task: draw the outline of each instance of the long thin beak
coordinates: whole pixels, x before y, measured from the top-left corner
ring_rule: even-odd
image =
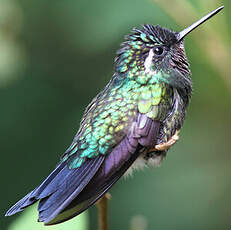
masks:
[[[200,25],[215,15],[221,10],[225,7],[223,6],[220,7],[206,15],[207,16],[202,17],[202,18],[191,25],[177,34],[177,38],[178,42],[180,41],[188,34]]]

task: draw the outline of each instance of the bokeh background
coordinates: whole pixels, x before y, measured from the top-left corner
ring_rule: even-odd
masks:
[[[1,107],[0,120],[1,165],[0,214],[0,230],[12,229],[13,223],[17,230],[28,230],[30,225],[37,222],[35,216],[24,219],[22,214],[7,218],[3,216],[6,210],[20,198],[40,183],[54,167],[62,154],[71,142],[78,126],[85,107],[109,80],[113,72],[113,59],[123,37],[134,27],[144,23],[157,24],[176,30],[181,30],[220,5],[226,5],[224,10],[185,39],[186,51],[191,64],[194,92],[185,123],[180,135],[180,140],[169,152],[161,167],[156,169],[146,169],[142,172],[136,172],[133,178],[119,181],[111,190],[112,198],[110,202],[110,229],[152,230],[194,229],[201,230],[230,229],[231,223],[231,156],[230,152],[231,106],[231,78],[230,73],[231,53],[231,0],[174,0],[99,0],[95,1],[85,0],[41,0],[37,1],[25,0],[0,0],[0,103]],[[97,229],[97,210],[93,206],[86,214],[87,225],[83,228],[69,227],[65,229]],[[17,227],[17,220],[21,220],[23,224]],[[41,222],[38,229],[43,229]]]

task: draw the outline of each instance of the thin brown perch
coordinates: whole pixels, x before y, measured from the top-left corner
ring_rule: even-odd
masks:
[[[106,193],[97,203],[98,213],[98,217],[99,229],[102,230],[108,230],[108,201],[111,197],[112,196],[108,193]]]

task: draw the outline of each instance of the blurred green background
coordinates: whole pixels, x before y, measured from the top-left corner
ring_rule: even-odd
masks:
[[[20,215],[7,218],[3,216],[6,210],[29,191],[39,184],[55,166],[60,156],[71,142],[76,131],[85,107],[109,80],[113,72],[113,59],[123,37],[134,27],[144,23],[157,24],[176,30],[181,30],[210,11],[221,5],[226,5],[224,10],[185,39],[185,48],[191,64],[194,92],[185,123],[180,135],[180,141],[169,152],[161,167],[156,169],[146,169],[142,172],[136,172],[133,178],[119,181],[111,190],[112,198],[110,202],[110,229],[152,230],[195,229],[200,230],[231,229],[231,197],[231,156],[230,152],[231,106],[231,78],[230,74],[231,50],[230,44],[231,40],[231,0],[201,0],[119,0],[115,1],[107,0],[92,1],[88,0],[36,0],[0,0],[0,93],[1,117],[0,121],[1,163],[1,206],[0,229],[10,229],[13,222],[20,220]],[[93,207],[88,210],[88,223],[86,229],[92,230],[97,228],[97,209]],[[34,215],[18,230],[29,230],[29,222],[36,223],[37,219]],[[66,229],[81,229],[76,227]]]

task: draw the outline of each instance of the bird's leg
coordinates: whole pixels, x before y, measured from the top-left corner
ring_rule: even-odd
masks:
[[[149,150],[149,152],[158,151],[163,151],[167,150],[176,143],[179,139],[179,130],[176,130],[175,134],[166,142],[156,145],[155,146],[155,147]]]
[[[108,201],[111,197],[110,193],[106,193],[97,203],[98,211],[98,217],[99,229],[102,230],[108,230]]]

